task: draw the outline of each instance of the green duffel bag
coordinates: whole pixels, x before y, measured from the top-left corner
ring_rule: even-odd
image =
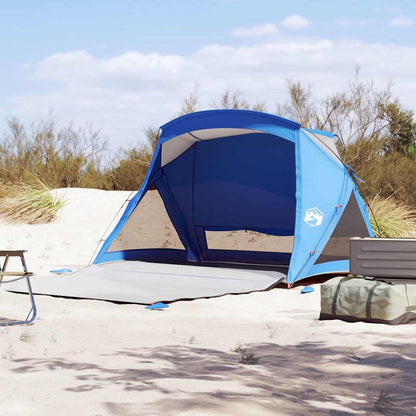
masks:
[[[321,310],[320,319],[340,319],[346,321],[353,322],[360,321],[378,323],[383,323],[393,325],[411,323],[416,323],[416,281],[402,280],[390,280],[377,279],[366,277],[350,277],[339,276],[331,279],[321,285]]]

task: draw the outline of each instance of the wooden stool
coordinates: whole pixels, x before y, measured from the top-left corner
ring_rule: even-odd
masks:
[[[36,318],[37,314],[37,310],[35,302],[29,277],[34,275],[33,273],[28,271],[26,263],[24,256],[25,250],[0,250],[0,257],[4,257],[4,261],[2,267],[0,263],[0,285],[3,283],[9,283],[20,279],[25,278],[27,283],[28,291],[31,303],[31,308],[26,316],[25,320],[9,320],[5,322],[0,322],[0,326],[4,326],[24,324],[29,324],[33,322]],[[22,271],[6,271],[10,257],[20,257],[22,265]],[[5,276],[16,277],[16,279],[5,281],[2,280]]]

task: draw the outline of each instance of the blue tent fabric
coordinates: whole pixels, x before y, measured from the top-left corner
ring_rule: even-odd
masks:
[[[313,265],[324,247],[336,225],[347,202],[354,184],[345,168],[333,160],[330,155],[312,141],[307,139],[301,131],[297,146],[297,215],[299,219],[296,223],[294,250],[297,255],[292,257],[287,280],[289,283],[308,276]],[[317,227],[305,220],[306,213],[315,208],[321,217],[321,222]]]
[[[332,140],[334,134],[315,130],[305,130],[297,123],[273,115],[245,110],[212,110],[193,113],[180,117],[162,126],[160,138],[146,176],[141,188],[129,203],[121,219],[103,245],[95,260],[95,264],[117,260],[155,260],[183,262],[228,262],[283,266],[287,267],[287,284],[310,276],[323,273],[347,272],[349,268],[348,256],[336,254],[333,261],[317,262],[338,224],[352,195],[358,203],[362,226],[361,236],[373,236],[366,208],[353,180],[331,146],[326,145],[324,140]],[[111,250],[111,246],[148,190],[157,188],[170,219],[185,250],[145,249]],[[224,249],[215,249],[208,246],[206,232],[244,230],[279,237],[294,237],[292,253],[285,252]]]
[[[145,309],[156,310],[164,309],[169,307],[170,306],[162,302],[156,302],[158,303],[154,303],[145,307]]]

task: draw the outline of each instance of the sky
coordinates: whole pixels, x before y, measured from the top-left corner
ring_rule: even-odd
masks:
[[[372,80],[379,89],[392,82],[394,95],[409,109],[416,110],[416,0],[283,1],[275,0],[142,0],[74,0],[70,1],[54,0],[0,0],[0,131],[6,131],[6,121],[15,116],[27,125],[52,115],[59,125],[91,126],[108,140],[112,149],[134,145],[142,141],[146,127],[163,125],[177,115],[183,101],[197,82],[200,96],[199,109],[209,109],[227,89],[253,102],[264,102],[270,112],[276,112],[276,105],[287,100],[287,79],[310,86],[317,99],[344,88],[359,66],[361,76]]]

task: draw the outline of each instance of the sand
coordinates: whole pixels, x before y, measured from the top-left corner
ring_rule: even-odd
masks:
[[[189,415],[370,415],[375,414],[416,415],[416,325],[396,326],[336,321],[319,322],[319,284],[313,284],[315,291],[310,294],[300,294],[301,285],[290,290],[278,289],[244,295],[176,302],[163,311],[150,311],[139,305],[120,305],[102,301],[76,300],[37,296],[38,318],[32,326],[6,327],[0,328],[0,415]],[[54,223],[42,225],[19,225],[0,222],[0,247],[27,250],[28,268],[41,275],[56,267],[80,267],[88,263],[104,231],[129,193],[71,189],[65,191],[68,203]],[[28,297],[0,290],[1,316],[22,317],[28,308]]]

